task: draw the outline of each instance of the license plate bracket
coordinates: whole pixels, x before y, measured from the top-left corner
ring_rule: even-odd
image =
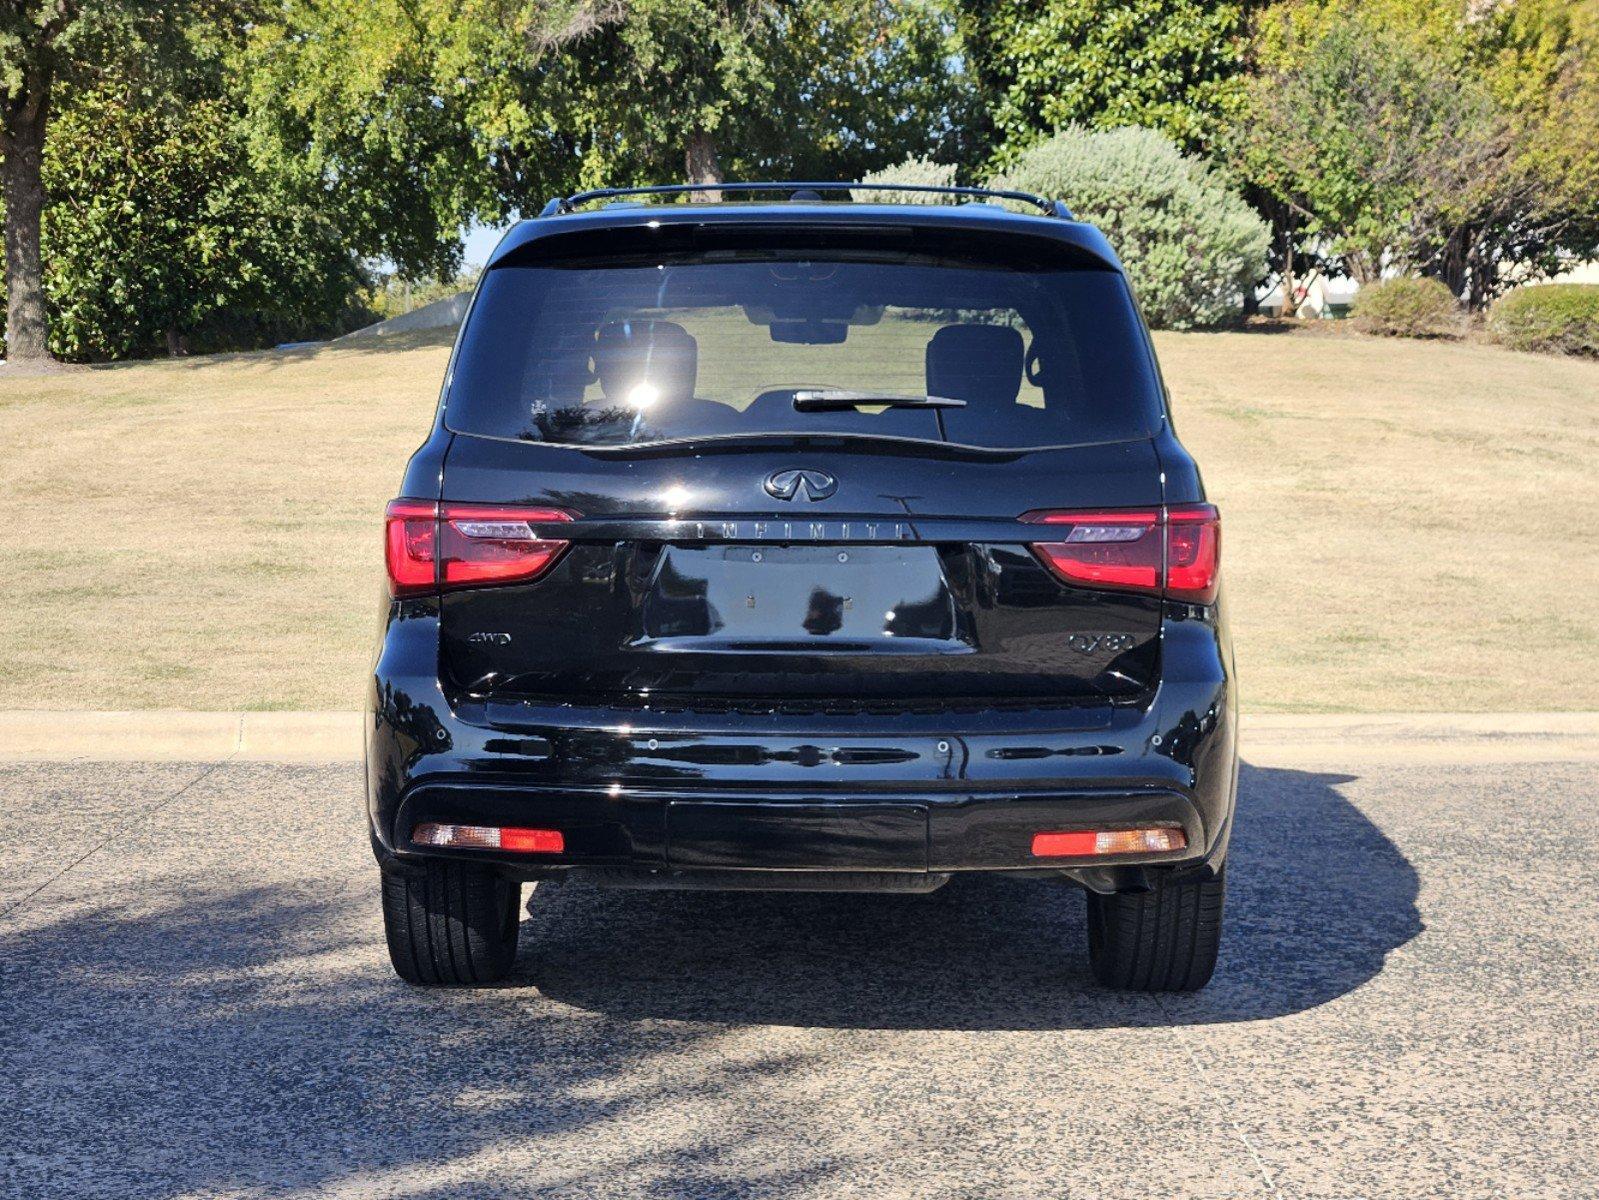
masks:
[[[844,871],[849,870],[926,872],[928,859],[928,808],[921,804],[780,804],[679,801],[667,805],[667,861],[677,868]]]
[[[779,646],[807,643],[817,650],[878,645],[891,649],[895,641],[958,643],[957,609],[934,546],[763,546],[742,544],[717,546],[669,546],[641,607],[643,641],[654,642],[683,639],[705,646],[713,642],[742,647]]]

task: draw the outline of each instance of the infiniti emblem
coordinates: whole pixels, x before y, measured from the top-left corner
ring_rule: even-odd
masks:
[[[837,489],[837,480],[828,473],[813,469],[791,469],[776,471],[765,479],[764,489],[769,495],[782,500],[796,500],[803,496],[813,502],[825,499],[833,495]]]

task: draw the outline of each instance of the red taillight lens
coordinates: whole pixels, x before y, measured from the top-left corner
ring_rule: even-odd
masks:
[[[1069,513],[1049,512],[1028,514],[1022,520],[1061,527],[1062,540],[1035,544],[1034,548],[1055,573],[1068,582],[1111,587],[1151,590],[1159,588],[1162,557],[1159,512],[1150,510]]]
[[[391,589],[395,596],[433,590],[436,583],[437,504],[429,502],[397,498],[388,505],[386,513],[386,560]]]
[[[570,521],[573,517],[562,510],[497,507],[446,503],[440,506],[440,543],[441,583],[446,587],[532,580],[545,571],[569,542],[541,537],[537,526]]]
[[[1213,505],[1194,505],[1166,510],[1045,511],[1025,514],[1022,521],[1056,527],[1063,536],[1058,540],[1036,543],[1032,547],[1050,569],[1064,581],[1088,586],[1149,591],[1162,591],[1171,598],[1207,604],[1215,599],[1219,558],[1219,519]]]
[[[562,510],[453,503],[438,504],[403,499],[391,502],[387,509],[386,552],[389,580],[396,595],[534,579],[550,567],[569,542],[542,536],[540,526],[572,521],[572,515]]]
[[[1218,512],[1211,504],[1169,508],[1167,515],[1167,560],[1166,593],[1170,598],[1200,603],[1213,603],[1217,593],[1220,543],[1220,529]]]

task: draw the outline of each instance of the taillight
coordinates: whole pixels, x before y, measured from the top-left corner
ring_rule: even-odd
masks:
[[[1066,582],[1143,590],[1159,590],[1162,561],[1160,512],[1152,510],[1130,511],[1029,513],[1022,520],[1061,528],[1062,540],[1034,544],[1034,550]]]
[[[569,542],[541,537],[535,526],[572,520],[571,515],[560,510],[513,508],[442,503],[440,515],[440,579],[444,588],[534,579],[546,570]]]
[[[1206,504],[1171,508],[1167,510],[1167,548],[1166,593],[1170,598],[1200,603],[1210,603],[1216,599],[1218,579],[1220,540],[1219,516],[1214,506]]]
[[[1064,535],[1057,540],[1032,544],[1034,551],[1065,582],[1105,588],[1160,592],[1173,599],[1210,604],[1216,597],[1219,561],[1219,517],[1213,505],[1176,506],[1163,510],[1047,511],[1024,514],[1022,521],[1056,527]]]
[[[391,589],[396,596],[434,590],[436,581],[437,503],[398,499],[390,502],[386,512],[386,560]]]
[[[444,502],[439,504],[402,499],[391,502],[386,513],[386,557],[391,588],[396,595],[532,580],[548,569],[569,542],[543,536],[538,527],[574,519],[563,510]]]

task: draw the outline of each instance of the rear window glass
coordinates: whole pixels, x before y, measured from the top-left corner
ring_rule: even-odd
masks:
[[[1071,267],[1031,270],[905,258],[756,258],[725,252],[686,259],[508,266],[494,269],[483,282],[459,350],[446,403],[446,424],[460,433],[601,447],[740,435],[825,434],[925,439],[989,448],[1028,448],[1148,437],[1159,415],[1158,385],[1124,282],[1112,271]]]

